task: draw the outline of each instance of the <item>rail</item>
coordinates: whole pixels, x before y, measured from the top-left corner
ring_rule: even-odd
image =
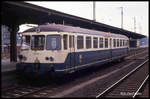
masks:
[[[118,84],[122,82],[120,81],[122,81],[126,78],[137,70],[139,69],[137,68],[139,68],[145,64],[147,62],[148,62],[149,59],[148,59],[134,69],[126,75],[119,80],[115,83],[109,87],[101,93],[96,96],[96,98],[98,98],[102,96],[107,93],[110,89],[114,88],[114,86],[118,85]]]
[[[149,74],[145,79],[141,85],[138,89],[133,96],[134,99],[138,94],[137,94],[141,89],[148,79],[149,78]]]

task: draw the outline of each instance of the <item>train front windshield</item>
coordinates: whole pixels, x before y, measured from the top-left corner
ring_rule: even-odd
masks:
[[[34,50],[44,50],[45,40],[45,36],[43,35],[34,35],[33,37],[32,35],[31,44],[31,49]]]
[[[60,50],[61,48],[61,39],[60,35],[48,35],[46,39],[47,39],[46,42],[46,50]]]
[[[24,50],[30,50],[28,49],[35,50],[44,50],[45,40],[45,36],[43,35],[35,35],[31,36],[29,35],[25,35],[24,37],[23,35],[21,49]]]
[[[46,50],[61,50],[61,36],[59,35],[46,35],[48,36],[41,35],[31,35],[33,36],[28,35],[24,35],[22,40],[22,44],[21,49],[24,50],[29,50],[27,49],[36,50],[44,50],[44,48],[46,48]],[[46,40],[46,44],[45,43],[45,38]],[[43,46],[45,45],[47,46],[45,47]]]
[[[21,50],[29,50],[30,48],[30,36],[23,36],[22,39],[21,46]]]

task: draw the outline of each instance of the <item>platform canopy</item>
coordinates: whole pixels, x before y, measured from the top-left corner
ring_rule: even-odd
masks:
[[[134,39],[138,39],[146,37],[147,36],[143,35],[126,30],[119,28],[115,27],[91,20],[68,14],[54,10],[46,8],[31,4],[24,2],[18,2],[6,1],[1,3],[2,5],[1,4],[2,9],[1,13],[2,19],[2,24],[5,25],[11,25],[9,24],[19,25],[27,23],[30,24],[39,24],[37,25],[48,23],[64,24],[69,25],[76,26],[84,28],[96,30],[100,30],[106,32],[122,34]]]

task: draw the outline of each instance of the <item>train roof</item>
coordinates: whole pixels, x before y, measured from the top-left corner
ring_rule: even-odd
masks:
[[[36,32],[38,28],[39,30],[40,28],[40,32],[56,31],[59,32],[69,32],[76,33],[87,34],[94,35],[109,36],[107,37],[112,36],[110,37],[128,38],[127,36],[118,34],[110,33],[105,32],[101,31],[94,30],[88,29],[77,27],[65,25],[57,24],[47,24],[45,25],[40,25],[36,27],[31,28],[23,32],[23,33],[30,32]]]

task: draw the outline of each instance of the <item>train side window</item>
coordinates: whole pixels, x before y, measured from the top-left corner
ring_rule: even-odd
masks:
[[[68,40],[68,36],[67,35],[63,35],[63,40],[64,46],[64,50],[68,50],[67,49],[68,43],[67,45]]]
[[[116,39],[113,39],[113,46],[116,47]]]
[[[93,39],[93,48],[98,48],[98,39],[99,38],[95,37]]]
[[[102,48],[103,48],[103,38],[99,38],[99,47]]]
[[[77,49],[82,49],[84,45],[84,43],[83,36],[77,36]]]
[[[119,39],[117,39],[117,47],[119,47]]]
[[[69,36],[69,48],[72,48],[72,36]]]
[[[70,34],[69,39],[69,48],[74,48],[74,36],[71,36]]]
[[[123,42],[123,46],[125,46],[124,43],[124,39]]]
[[[127,46],[125,44],[126,40],[124,40],[124,46]]]
[[[112,47],[112,38],[110,38],[109,43],[111,49]]]
[[[74,49],[75,44],[74,39],[75,41],[74,36],[72,36],[73,43],[72,41],[73,45],[72,44],[73,47]]]
[[[120,48],[122,45],[122,39],[120,39]]]
[[[91,37],[86,37],[86,46],[87,50],[89,48],[91,48]]]
[[[127,39],[126,41],[126,46],[130,45],[129,44],[129,41]]]
[[[108,48],[108,38],[105,38],[105,48]]]

